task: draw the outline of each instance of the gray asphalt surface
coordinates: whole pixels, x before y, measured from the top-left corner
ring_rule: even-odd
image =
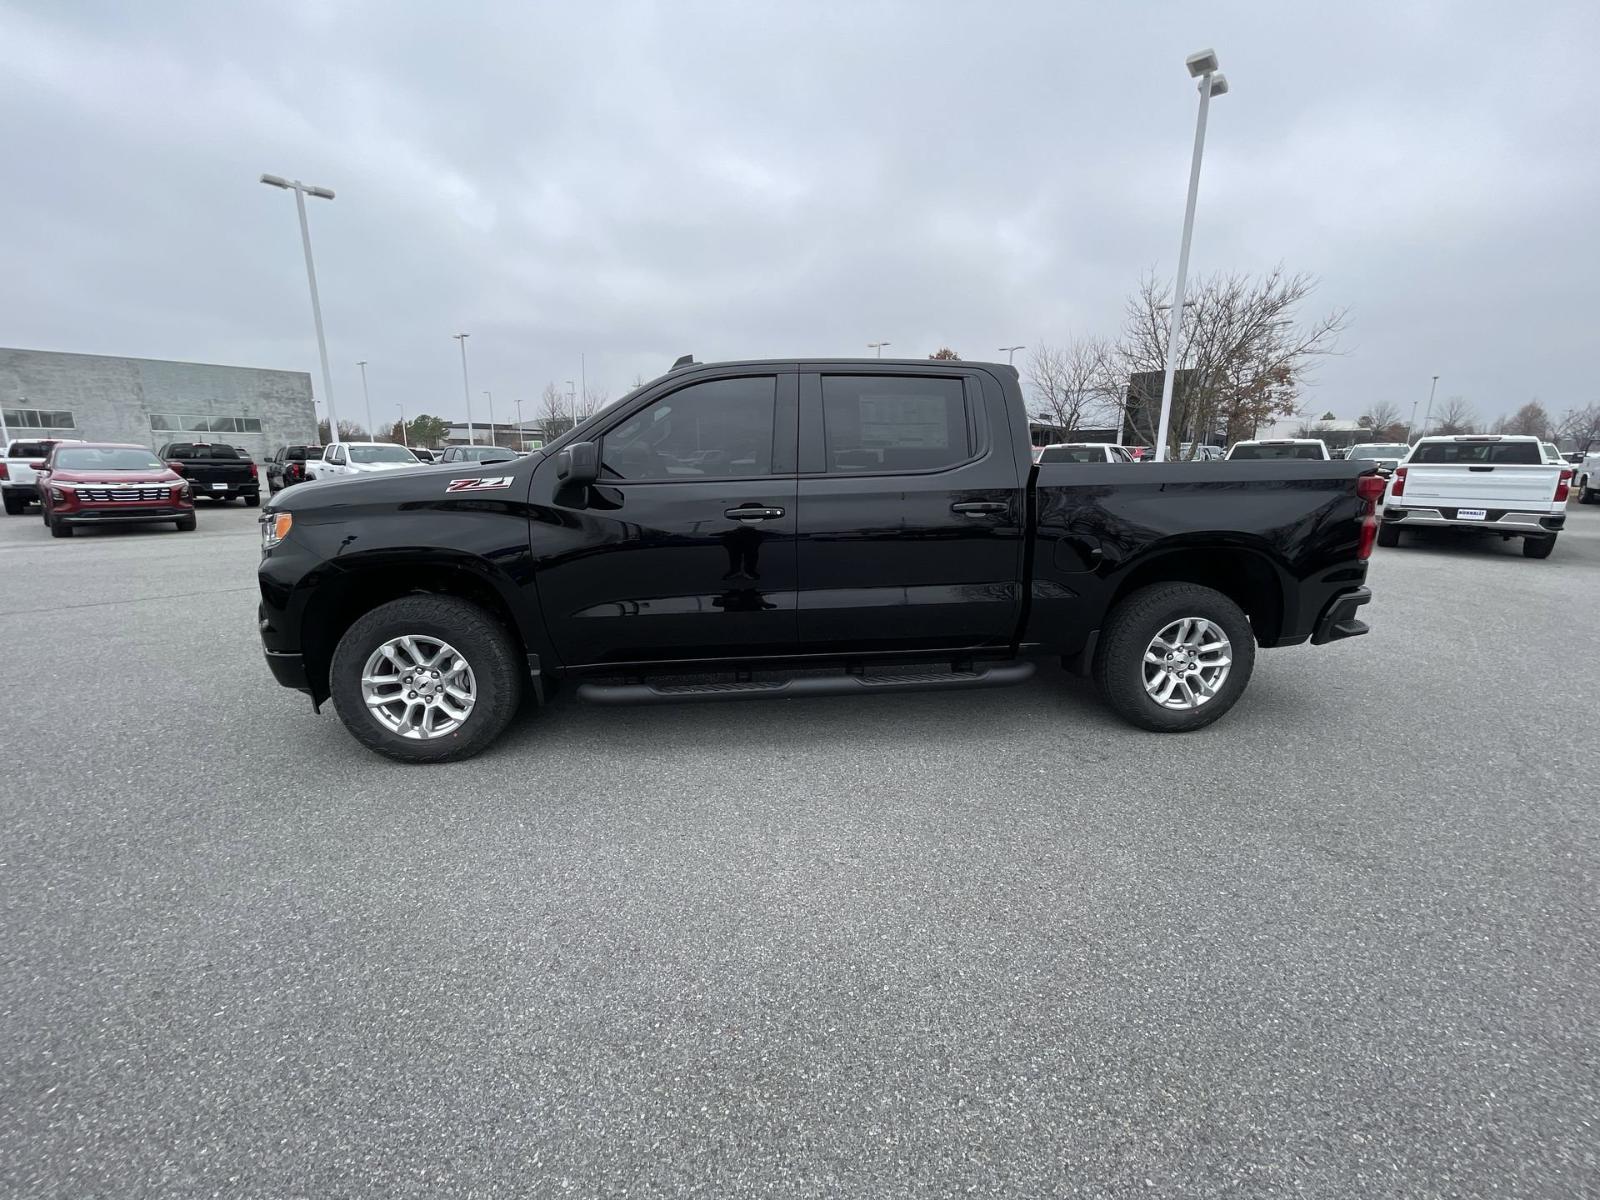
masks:
[[[10,698],[0,753],[0,1194],[8,1196],[776,1196],[1569,1197],[1600,1194],[1599,684],[1600,509],[1577,507],[1553,558],[1527,562],[1510,546],[1440,539],[1377,553],[1368,638],[1265,653],[1235,713],[1202,735],[1162,738],[1126,728],[1100,710],[1091,688],[1052,669],[1021,689],[984,693],[608,711],[566,699],[523,718],[490,754],[449,768],[407,769],[374,757],[265,673],[254,633],[254,512],[202,510],[200,532],[98,531],[59,543],[35,517],[0,519],[0,637]]]

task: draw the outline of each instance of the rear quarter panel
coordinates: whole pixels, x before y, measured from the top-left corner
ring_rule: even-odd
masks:
[[[1112,604],[1161,569],[1161,563],[1217,563],[1275,581],[1281,603],[1281,628],[1263,644],[1303,642],[1324,605],[1337,593],[1361,585],[1367,568],[1357,555],[1364,504],[1356,494],[1356,479],[1372,467],[1336,461],[1234,461],[1218,463],[1054,464],[1037,467],[1031,603],[1022,639],[1072,653],[1081,650]]]

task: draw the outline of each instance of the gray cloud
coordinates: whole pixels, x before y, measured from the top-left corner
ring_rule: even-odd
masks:
[[[1225,6],[1200,14],[1193,5],[483,5],[459,13],[373,4],[0,6],[0,123],[13,169],[0,202],[9,279],[0,299],[7,344],[316,370],[292,201],[255,181],[266,170],[335,187],[338,200],[310,204],[340,412],[358,417],[355,359],[368,358],[377,409],[462,413],[454,331],[470,329],[474,390],[493,387],[500,412],[579,370],[614,394],[688,350],[702,358],[859,352],[879,337],[915,356],[949,343],[967,357],[1117,327],[1122,299],[1144,270],[1173,267],[1193,118],[1183,54],[1214,44],[1235,89],[1214,107],[1194,257],[1197,272],[1286,264],[1321,276],[1320,302],[1352,309],[1345,355],[1323,366],[1308,404],[1354,416],[1373,397],[1410,405],[1437,371],[1441,389],[1497,413],[1537,395],[1554,409],[1596,399],[1581,366],[1594,340],[1600,126],[1586,55],[1600,32],[1594,5],[1486,6]]]

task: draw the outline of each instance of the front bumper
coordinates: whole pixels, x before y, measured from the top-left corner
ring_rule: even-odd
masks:
[[[302,655],[298,653],[275,652],[265,649],[264,654],[268,667],[275,679],[280,685],[310,694],[311,689],[304,667]]]
[[[1540,513],[1523,511],[1486,509],[1484,519],[1460,519],[1457,508],[1411,507],[1389,504],[1383,508],[1382,517],[1384,524],[1411,526],[1450,527],[1513,534],[1542,534],[1558,532],[1565,526],[1566,511]]]
[[[1321,645],[1333,641],[1366,634],[1370,630],[1368,625],[1355,617],[1356,610],[1372,600],[1370,588],[1360,587],[1335,597],[1326,607],[1319,618],[1311,640],[1313,645]]]
[[[101,508],[87,507],[64,510],[56,510],[51,514],[53,519],[72,525],[127,524],[147,523],[180,519],[194,516],[193,507],[169,505],[134,508],[126,504],[113,507]]]

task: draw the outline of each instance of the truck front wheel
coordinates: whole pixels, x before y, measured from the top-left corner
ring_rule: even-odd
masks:
[[[1157,732],[1182,732],[1203,728],[1227,713],[1242,693],[1253,671],[1255,640],[1250,623],[1238,605],[1218,591],[1192,583],[1164,583],[1145,587],[1129,595],[1112,611],[1097,647],[1094,668],[1097,685],[1113,710],[1133,724]]]
[[[439,762],[463,759],[481,751],[501,733],[518,707],[525,667],[511,636],[488,612],[465,600],[435,595],[406,596],[375,608],[355,621],[341,639],[333,655],[329,684],[336,711],[351,734],[375,752],[404,762]]]

